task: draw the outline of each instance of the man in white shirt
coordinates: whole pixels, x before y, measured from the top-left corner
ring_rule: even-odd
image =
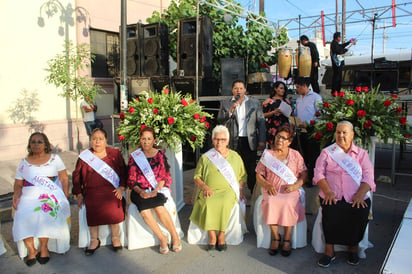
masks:
[[[95,113],[97,110],[97,106],[91,102],[91,100],[86,96],[82,102],[81,101],[80,107],[82,111],[83,115],[83,119],[86,129],[88,136],[90,136],[92,131],[96,127],[95,122]]]

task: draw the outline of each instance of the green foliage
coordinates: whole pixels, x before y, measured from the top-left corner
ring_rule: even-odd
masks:
[[[397,141],[405,141],[410,135],[405,113],[403,112],[402,108],[397,101],[397,95],[386,96],[379,92],[379,87],[370,91],[367,87],[358,87],[353,91],[347,91],[335,92],[330,100],[325,100],[319,108],[318,119],[315,123],[313,136],[317,139],[321,141],[321,147],[328,145],[334,141],[334,133],[338,122],[345,120],[353,123],[355,134],[355,138],[360,146],[367,148],[370,144],[370,137],[375,136],[386,143],[389,139],[393,139]]]
[[[247,20],[246,29],[239,22],[240,18],[236,15],[242,12],[240,4],[233,0],[226,0],[226,2],[234,3],[225,7],[236,14],[231,14],[232,18],[231,22],[225,22],[224,17],[227,12],[206,4],[202,1],[200,4],[200,16],[208,16],[213,23],[213,74],[216,79],[220,79],[220,58],[243,58],[247,64],[248,73],[252,73],[258,71],[261,63],[266,63],[271,66],[277,62],[277,56],[269,54],[272,49],[285,44],[289,41],[287,35],[286,29],[281,29],[277,35],[273,29],[268,26],[266,20],[249,15],[249,18],[254,20]],[[169,45],[170,53],[173,59],[177,61],[177,37],[178,21],[185,18],[196,17],[197,0],[187,0],[183,1],[177,0],[172,0],[168,8],[164,10],[162,14],[156,11],[147,20],[149,23],[162,22],[169,26]]]
[[[52,59],[48,61],[48,68],[45,70],[49,72],[49,74],[46,78],[47,82],[54,85],[58,88],[62,87],[62,92],[58,95],[74,100],[88,96],[92,101],[96,97],[99,90],[103,91],[102,87],[93,83],[89,76],[80,76],[79,71],[89,67],[94,60],[95,56],[90,53],[89,45],[84,43],[74,46],[71,41],[67,41],[64,46],[63,53],[57,55]]]
[[[139,134],[141,129],[146,126],[154,127],[158,144],[165,143],[177,152],[179,144],[189,143],[193,150],[197,147],[202,147],[206,136],[209,125],[206,118],[212,118],[212,115],[204,111],[202,107],[192,99],[190,94],[183,95],[179,92],[175,93],[170,91],[166,86],[160,93],[148,92],[142,92],[138,98],[129,103],[129,108],[127,112],[119,114],[121,121],[117,130],[119,136],[119,140],[126,142],[133,146],[139,145]]]
[[[24,88],[20,93],[19,97],[16,101],[12,103],[8,110],[9,114],[9,118],[15,123],[22,123],[29,124],[35,121],[33,115],[34,112],[38,111],[40,102],[37,92],[30,92]]]

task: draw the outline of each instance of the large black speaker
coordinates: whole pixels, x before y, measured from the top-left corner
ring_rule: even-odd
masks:
[[[178,26],[177,62],[178,76],[196,76],[196,56],[198,56],[199,68],[199,76],[206,78],[211,78],[213,69],[213,26],[209,17],[205,16],[199,18],[199,41],[198,54],[196,54],[196,18],[191,18],[180,20]]]
[[[245,77],[244,60],[243,58],[222,58],[221,61],[221,66],[222,84],[221,95],[232,95],[232,83],[236,80],[240,80],[245,81]]]
[[[142,53],[143,49],[143,39],[142,24],[134,24],[127,27],[127,76],[141,76],[141,72],[143,63]]]
[[[143,32],[143,37],[144,41],[143,50],[143,55],[144,57],[142,71],[142,76],[151,77],[149,76],[169,75],[169,61],[168,32],[168,28],[165,24],[161,23],[155,23],[142,26]]]
[[[173,77],[171,81],[172,85],[172,90],[177,92],[181,92],[184,94],[188,93],[192,95],[192,98],[195,98],[196,77],[190,76],[183,77]],[[217,81],[213,78],[205,78],[199,77],[199,83],[198,81],[199,86],[198,93],[199,96],[218,96],[218,85]]]
[[[165,86],[169,86],[170,88],[170,77],[168,76],[152,76],[151,79],[151,84],[154,92],[161,92],[162,90]]]

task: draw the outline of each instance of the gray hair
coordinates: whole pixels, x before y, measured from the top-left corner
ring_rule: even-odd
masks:
[[[351,128],[352,132],[354,130],[353,125],[351,122],[345,120],[340,122],[337,124],[337,128],[339,125],[345,125]]]
[[[212,140],[215,137],[216,133],[225,132],[228,139],[230,138],[230,136],[229,131],[227,127],[223,125],[217,125],[212,131]]]

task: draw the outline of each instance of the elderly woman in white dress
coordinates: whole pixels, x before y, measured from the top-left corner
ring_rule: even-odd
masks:
[[[63,250],[55,250],[63,253],[67,251],[69,247],[70,235],[67,220],[70,216],[70,207],[67,198],[69,188],[68,179],[68,175],[64,164],[58,155],[51,153],[51,148],[50,143],[46,135],[37,131],[31,135],[27,146],[28,154],[20,163],[16,172],[14,187],[13,204],[15,211],[13,227],[13,237],[16,242],[23,240],[28,253],[24,260],[27,266],[31,266],[35,264],[37,260],[40,264],[44,264],[48,262],[50,258],[48,243],[49,245],[49,239],[56,239],[62,241]],[[40,248],[38,249],[35,244],[34,238],[38,238],[40,243]]]

